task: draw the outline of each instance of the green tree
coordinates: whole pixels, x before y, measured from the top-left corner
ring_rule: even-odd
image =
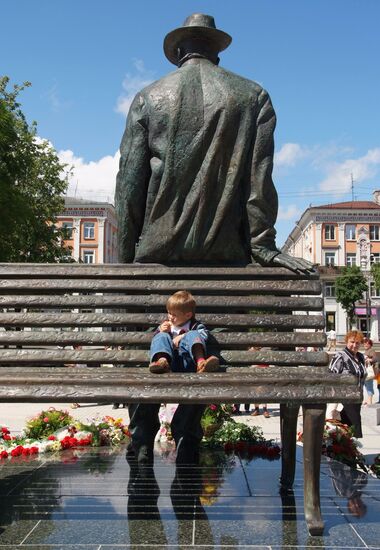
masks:
[[[355,312],[355,302],[363,298],[363,294],[368,290],[368,286],[365,277],[358,266],[353,266],[351,267],[343,267],[341,274],[336,280],[335,284],[336,292],[336,299],[338,303],[340,303],[347,314],[349,326],[350,329],[353,323]]]
[[[371,274],[374,281],[376,290],[380,289],[380,264],[378,263],[373,263],[371,266]]]
[[[18,94],[31,84],[26,81],[22,86],[14,85],[12,91],[7,90],[9,77],[0,77],[0,203],[1,207],[0,226],[0,262],[49,262],[64,261],[69,251],[63,244],[63,240],[66,236],[65,231],[56,227],[56,216],[63,209],[65,192],[68,184],[68,172],[66,166],[60,162],[57,154],[48,141],[37,138],[37,123],[28,124],[17,100]]]

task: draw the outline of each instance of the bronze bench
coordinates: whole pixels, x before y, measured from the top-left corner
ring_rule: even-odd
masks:
[[[318,274],[306,279],[285,269],[250,266],[241,268],[169,267],[154,265],[14,264],[0,264],[0,361],[1,365],[0,402],[127,402],[236,403],[241,402],[280,403],[282,451],[281,491],[291,490],[295,474],[296,430],[299,407],[303,405],[304,427],[304,495],[305,517],[311,534],[322,534],[323,526],[320,510],[319,483],[321,449],[326,402],[362,401],[355,377],[331,374],[327,369],[328,357],[324,351],[296,351],[308,347],[322,348],[325,344],[323,302]],[[187,289],[196,296],[198,316],[212,332],[212,353],[218,353],[225,372],[202,374],[171,373],[159,376],[150,374],[147,368],[149,347],[153,330],[164,317],[166,297],[179,289]],[[64,364],[86,364],[83,368],[68,370]],[[251,368],[251,364],[269,364],[267,369]],[[247,350],[251,346],[261,346],[262,350],[254,352]],[[112,368],[95,368],[101,364],[119,365]],[[64,349],[78,345],[83,349]]]

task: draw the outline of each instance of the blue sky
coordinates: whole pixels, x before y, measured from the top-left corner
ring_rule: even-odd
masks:
[[[279,246],[283,244],[294,223],[308,206],[351,199],[351,173],[354,180],[354,196],[356,200],[371,199],[373,189],[380,188],[380,31],[380,0],[138,0],[11,0],[0,0],[2,23],[0,37],[0,74],[9,76],[12,83],[32,81],[32,87],[23,92],[20,99],[28,121],[37,120],[39,136],[50,140],[62,159],[75,167],[68,194],[96,200],[112,200],[118,159],[118,149],[124,128],[127,109],[134,94],[146,84],[175,69],[163,55],[162,44],[166,33],[181,25],[187,15],[196,11],[212,14],[218,27],[232,35],[233,41],[230,47],[220,55],[222,66],[258,82],[269,91],[277,114],[276,149],[274,177],[280,204],[277,226]]]

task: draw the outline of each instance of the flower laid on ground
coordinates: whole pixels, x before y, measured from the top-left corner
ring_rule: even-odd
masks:
[[[202,426],[204,430],[204,435],[203,444],[209,447],[223,447],[226,453],[235,453],[250,459],[254,456],[260,456],[274,459],[280,457],[280,447],[271,440],[266,440],[260,427],[256,426],[249,426],[244,423],[237,422],[231,417],[232,411],[232,406],[228,405],[211,405],[206,409],[202,419]]]
[[[94,419],[87,425],[73,419],[67,412],[51,408],[47,411],[43,411],[29,421],[23,433],[19,436],[11,436],[8,428],[0,426],[0,459],[12,457],[27,456],[41,453],[58,451],[89,446],[108,445],[112,446],[128,441],[129,435],[128,429],[123,423],[122,419],[115,419],[109,415],[101,419]]]
[[[63,427],[70,425],[74,423],[74,418],[66,411],[58,410],[51,406],[48,410],[44,410],[27,422],[25,430],[25,436],[29,438],[38,439],[42,439],[52,434],[57,430]]]
[[[125,441],[131,436],[127,426],[124,425],[121,418],[116,419],[110,416],[106,416],[101,419],[93,419],[90,424],[81,424],[81,429],[91,433],[93,438],[93,445],[98,446],[117,445]]]
[[[232,405],[224,404],[211,404],[206,407],[201,420],[201,423],[203,430],[206,434],[213,432],[226,421],[230,420],[232,415],[233,409]]]

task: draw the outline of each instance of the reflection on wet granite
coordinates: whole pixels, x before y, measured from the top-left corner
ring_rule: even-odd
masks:
[[[281,496],[278,490],[280,463],[259,458],[249,461],[242,457],[209,450],[201,453],[199,465],[187,464],[176,466],[170,454],[155,455],[154,467],[140,467],[131,459],[126,461],[124,448],[114,450],[99,448],[61,454],[59,459],[52,456],[26,461],[0,463],[0,546],[6,548],[33,545],[33,550],[55,548],[92,550],[107,544],[107,549],[148,547],[221,548],[279,548],[287,546],[307,548],[362,548],[368,546],[380,549],[380,481],[355,472],[338,463],[323,458],[321,469],[321,502],[326,534],[322,537],[308,537],[303,508],[302,448],[297,450],[297,470],[294,491]]]

